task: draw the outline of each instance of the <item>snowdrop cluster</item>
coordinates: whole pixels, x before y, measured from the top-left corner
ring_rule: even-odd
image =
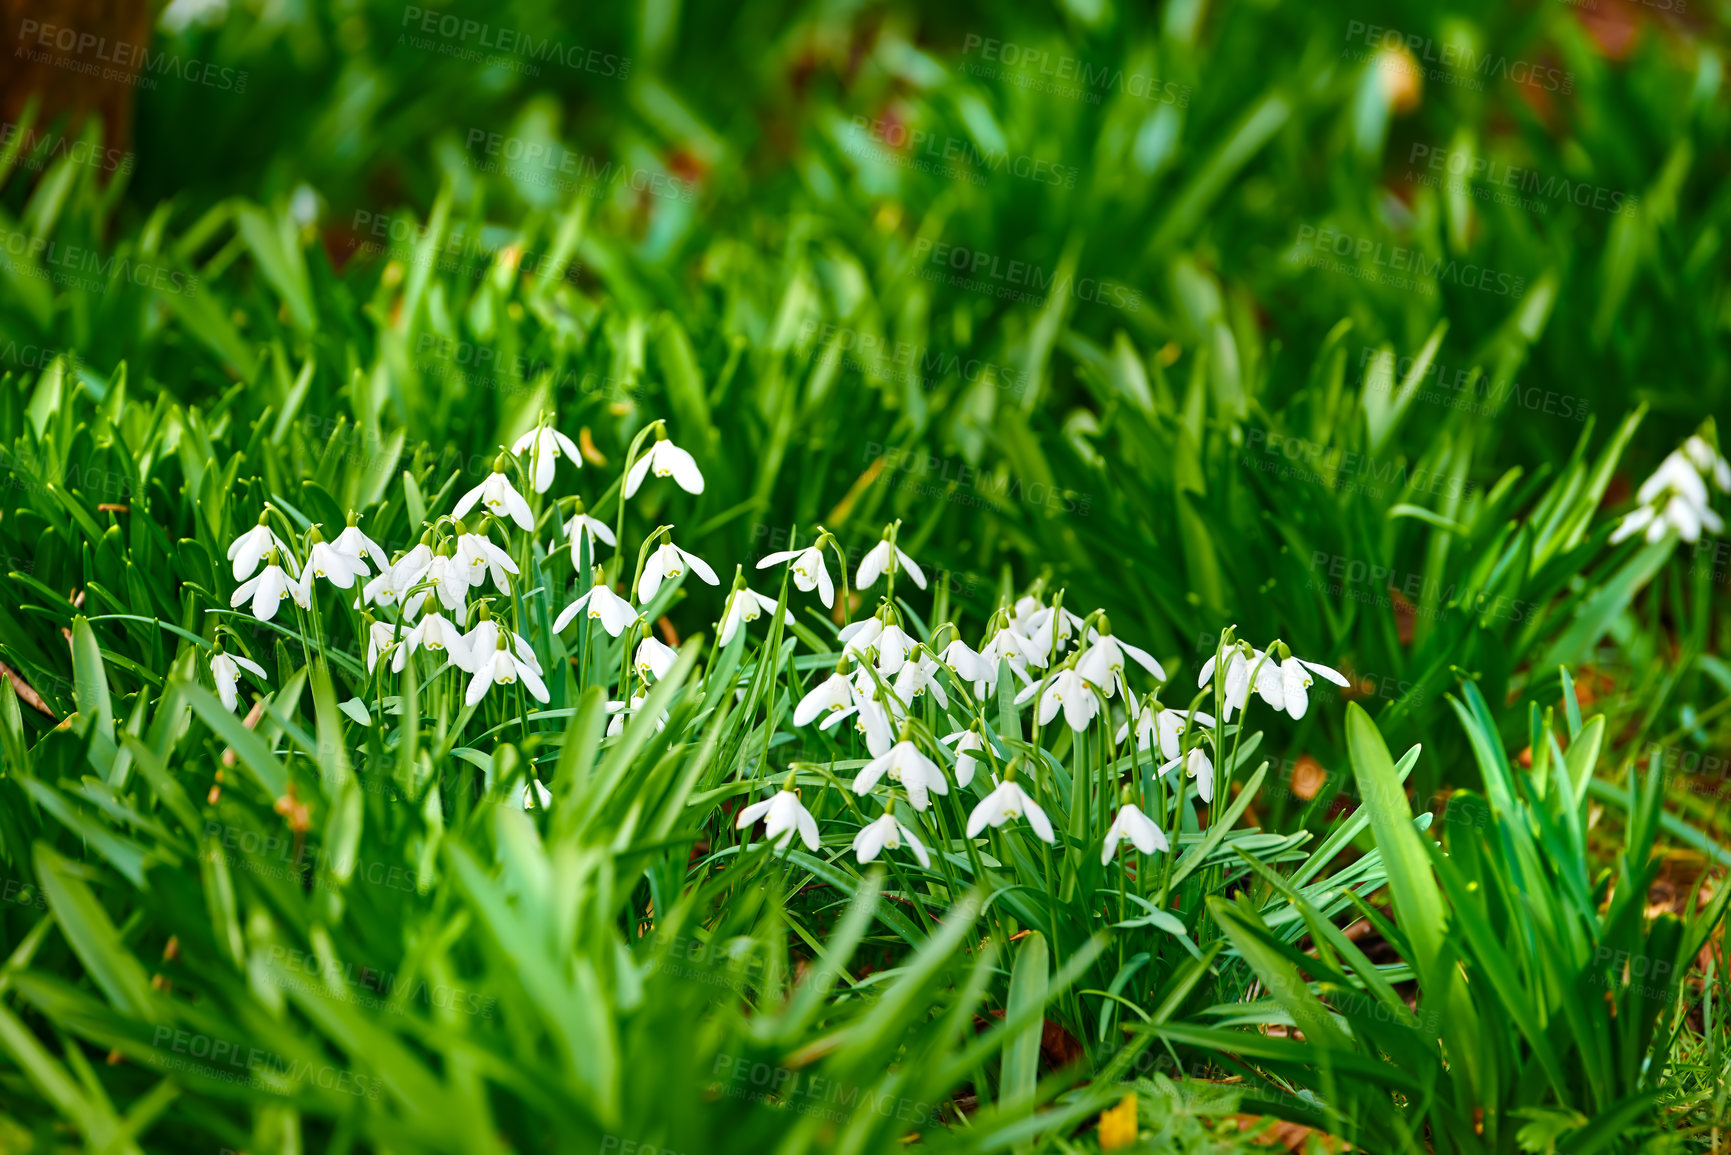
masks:
[[[287,601],[306,614],[314,610],[319,582],[354,594],[350,608],[360,613],[366,671],[401,673],[414,654],[422,653],[440,662],[434,676],[450,668],[468,680],[462,700],[476,707],[493,687],[521,686],[536,702],[549,702],[542,663],[528,639],[495,617],[490,602],[512,605],[540,517],[526,493],[540,497],[552,487],[560,458],[581,469],[580,449],[545,416],[494,460],[490,473],[457,501],[449,513],[426,525],[413,546],[393,555],[361,529],[355,512],[335,541],[326,541],[319,523],[297,533],[281,512],[267,506],[254,526],[234,539],[227,552],[238,586],[229,600],[232,607],[247,606],[258,620],[272,621]],[[650,476],[669,477],[688,492],[702,492],[703,479],[692,457],[669,441],[660,422],[651,427],[656,440],[629,466],[623,485],[627,497],[635,495]],[[628,598],[617,593],[596,568],[595,586],[561,611],[554,627],[560,631],[584,613],[615,637],[641,617]],[[616,546],[615,531],[587,513],[580,496],[565,500],[559,522],[574,565],[594,564],[599,545]],[[641,602],[652,600],[662,583],[689,570],[712,585],[718,580],[708,565],[668,538],[650,557],[635,590]],[[210,659],[213,680],[226,707],[234,709],[239,672],[265,681],[266,671],[246,657],[226,652],[219,641]],[[660,676],[671,666],[673,650],[647,637],[637,651],[641,677]]]
[[[1059,839],[1046,807],[1056,801],[1045,740],[1067,731],[1072,749],[1093,751],[1099,764],[1157,769],[1157,773],[1121,772],[1109,788],[1118,806],[1099,842],[1104,865],[1127,843],[1145,856],[1170,849],[1162,824],[1174,820],[1188,793],[1212,805],[1225,726],[1257,696],[1276,710],[1303,719],[1317,678],[1344,686],[1347,680],[1327,665],[1295,657],[1281,641],[1260,649],[1225,635],[1220,653],[1203,664],[1191,704],[1162,703],[1169,673],[1155,656],[1117,634],[1102,609],[1081,615],[1041,584],[998,607],[975,640],[950,621],[925,625],[906,620],[898,592],[928,589],[927,573],[901,543],[899,522],[889,525],[849,575],[840,543],[824,526],[805,544],[764,556],[755,566],[830,610],[852,610],[862,594],[883,584],[876,611],[839,627],[832,666],[792,701],[791,723],[862,742],[866,754],[845,784],[858,817],[850,848],[862,864],[902,850],[930,870],[936,853],[1021,825],[1049,846]],[[608,735],[619,734],[677,660],[678,652],[649,628],[670,585],[688,580],[720,588],[723,578],[668,525],[659,525],[639,542],[635,573],[618,547],[619,529],[592,515],[580,497],[547,498],[564,460],[581,469],[580,449],[546,417],[499,454],[489,473],[394,555],[369,536],[354,513],[334,540],[270,507],[227,551],[238,584],[230,602],[269,622],[290,602],[318,637],[322,604],[357,615],[367,676],[402,675],[419,654],[433,664],[431,679],[455,670],[465,707],[479,708],[495,688],[519,688],[535,702],[549,702],[548,674],[519,604],[528,587],[547,583],[542,569],[568,553],[581,591],[550,623],[555,634],[580,625],[624,642],[618,700],[608,702]],[[655,422],[633,442],[618,489],[624,504],[658,478],[696,495],[705,489],[699,464]],[[778,791],[739,810],[741,829],[762,823],[771,844],[818,852],[823,837],[790,772]],[[748,586],[739,566],[726,592],[714,640],[725,648],[750,624],[779,610],[781,598]],[[217,643],[209,663],[223,704],[234,709],[241,675],[266,683],[266,669]],[[1000,731],[1010,706],[1028,716],[1032,736]],[[522,794],[525,807],[547,807],[553,796],[533,778]],[[542,525],[557,526],[563,538],[536,549]],[[321,583],[342,592],[321,604]]]
[[[1709,484],[1722,492],[1731,492],[1731,466],[1706,437],[1696,433],[1666,457],[1637,492],[1638,506],[1623,518],[1609,540],[1614,544],[1641,532],[1648,543],[1659,541],[1672,528],[1684,542],[1697,543],[1703,529],[1715,534],[1723,533],[1723,521],[1709,506]]]
[[[970,840],[1021,819],[1039,840],[1056,845],[1057,834],[1038,798],[1040,776],[1029,772],[1043,729],[1060,722],[1080,740],[1090,732],[1118,747],[1135,735],[1135,751],[1156,754],[1160,782],[1181,768],[1204,804],[1213,803],[1217,777],[1210,751],[1221,736],[1214,715],[1198,709],[1176,710],[1159,702],[1167,671],[1153,655],[1116,635],[1102,610],[1083,616],[1064,606],[1062,590],[1048,604],[1037,589],[995,612],[975,648],[952,622],[937,625],[926,642],[910,633],[889,596],[875,614],[839,629],[840,661],[799,698],[792,711],[793,725],[831,731],[847,722],[863,740],[868,756],[848,786],[856,796],[882,802],[882,816],[858,829],[852,847],[861,863],[905,846],[922,867],[930,867],[930,852],[908,818],[942,823],[937,798],[973,793],[962,833]],[[1236,641],[1204,666],[1197,685],[1221,698],[1224,719],[1246,707],[1252,691],[1277,710],[1302,719],[1316,677],[1344,687],[1348,680],[1329,666],[1295,657],[1277,640],[1264,651]],[[1135,787],[1125,786],[1101,847],[1104,864],[1126,840],[1145,855],[1167,850],[1169,841],[1150,811],[1166,815],[1182,802],[1177,794],[1137,802]],[[823,531],[812,545],[769,555],[759,565],[788,564],[793,584],[831,605],[834,588],[823,556],[829,535]],[[854,575],[856,590],[902,573],[923,589],[925,574],[896,541],[898,526],[890,526]],[[1031,707],[1034,739],[994,731],[988,712],[1005,677],[1015,704]],[[786,813],[809,817],[789,781],[774,799]],[[1132,681],[1146,677],[1156,684],[1153,692],[1138,697]],[[797,827],[784,821],[774,832],[785,847]],[[750,807],[738,817],[744,827],[768,811]],[[1218,691],[1211,683],[1217,664],[1224,674]],[[818,841],[801,835],[810,850]]]

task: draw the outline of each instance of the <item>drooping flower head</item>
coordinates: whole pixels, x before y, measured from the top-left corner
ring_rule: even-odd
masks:
[[[528,454],[527,471],[533,490],[538,493],[546,493],[554,478],[556,461],[562,454],[578,468],[582,467],[582,457],[577,447],[568,437],[551,426],[551,415],[544,412],[535,428],[524,434],[511,445],[512,455]]]
[[[703,492],[704,480],[694,458],[667,438],[664,423],[657,421],[655,428],[655,441],[647,451],[632,464],[626,476],[623,494],[628,499],[635,496],[647,476],[652,472],[658,477],[670,477],[685,491],[695,495]]]

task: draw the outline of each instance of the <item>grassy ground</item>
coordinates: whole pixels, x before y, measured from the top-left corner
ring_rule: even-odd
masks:
[[[1692,435],[1713,453],[1728,406],[1725,14],[1681,5],[1308,5],[802,6],[639,4],[581,16],[548,4],[170,10],[142,57],[84,17],[19,17],[10,31],[38,74],[89,76],[92,108],[135,107],[129,132],[105,134],[45,87],[0,135],[0,663],[0,1151],[1233,1151],[1262,1142],[1381,1151],[1723,1151],[1728,1079],[1724,953],[1731,553],[1716,531],[1618,534],[1645,481]],[[354,512],[386,562],[486,537],[505,563],[449,572],[402,564],[393,602],[361,601],[326,553]],[[307,593],[253,603],[230,547],[262,517]],[[407,632],[434,610],[469,632],[482,600],[523,642],[484,664]],[[1261,680],[1290,654],[1317,664],[1301,706],[1278,677],[1229,712],[1238,643]],[[857,716],[824,728],[799,705],[841,666]],[[826,600],[768,554],[817,545],[836,591]],[[620,622],[560,613],[598,582],[632,603]],[[545,486],[518,440],[544,426],[569,436]],[[1101,847],[1132,802],[1160,828],[1159,845]],[[497,467],[523,500],[520,516],[464,501]],[[680,468],[629,477],[665,436],[691,455],[701,491]],[[785,786],[815,822],[812,839],[762,820]],[[995,778],[1023,786],[1052,826],[994,808]],[[573,498],[616,540],[569,549]],[[890,538],[914,562],[868,582],[872,549]],[[666,541],[701,558],[649,593]],[[1020,655],[977,676],[951,641]],[[1710,509],[1728,508],[1711,468],[1681,460]],[[1145,649],[1114,679],[1103,636]],[[256,662],[225,704],[222,661]],[[837,630],[866,620],[901,629],[902,642]]]

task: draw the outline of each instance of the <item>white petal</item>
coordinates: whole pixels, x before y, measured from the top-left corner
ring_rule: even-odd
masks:
[[[1040,838],[1050,844],[1056,843],[1052,825],[1041,807],[1031,799],[1024,796],[1024,817]]]
[[[718,578],[714,570],[705,562],[695,555],[683,550],[677,550],[680,557],[684,559],[691,569],[701,580],[711,585],[718,585]]]
[[[856,835],[852,847],[859,862],[864,863],[873,861],[882,849],[887,839],[887,833],[882,819],[862,827]]]
[[[663,442],[658,448],[658,468],[668,471],[678,485],[688,493],[701,494],[704,489],[704,480],[692,455],[670,442]]]
[[[1302,666],[1341,687],[1350,687],[1350,681],[1343,674],[1329,666],[1302,660],[1298,660]]]
[[[631,469],[627,474],[623,493],[626,498],[632,498],[640,487],[652,464],[655,456],[655,451],[653,447],[634,463]]]
[[[924,574],[920,567],[904,552],[897,548],[895,552],[901,567],[905,569],[917,586],[923,590],[927,588],[927,582]]]
[[[453,510],[453,516],[460,518],[465,516],[483,497],[487,486],[485,481],[466,493]]]

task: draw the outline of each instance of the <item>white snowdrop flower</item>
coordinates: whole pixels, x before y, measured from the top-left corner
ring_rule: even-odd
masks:
[[[369,674],[373,673],[379,658],[389,653],[398,643],[396,627],[389,623],[376,621],[371,621],[366,630],[367,636],[366,669]]]
[[[1710,478],[1721,491],[1731,492],[1731,464],[1705,439],[1697,434],[1689,437],[1682,446],[1683,453],[1703,478]]]
[[[855,587],[859,590],[869,589],[883,573],[905,570],[919,588],[923,590],[928,586],[922,570],[906,553],[892,543],[887,529],[885,537],[867,553],[861,562],[856,573]]]
[[[450,551],[448,545],[440,547],[419,582],[431,583],[431,590],[422,590],[406,597],[403,610],[408,617],[418,616],[430,593],[436,594],[439,602],[450,612],[460,618],[466,616],[469,575],[466,569]]]
[[[910,707],[917,698],[929,689],[939,706],[947,710],[949,703],[944,686],[934,675],[941,665],[929,656],[922,655],[902,665],[894,683],[894,690],[900,701]]]
[[[912,741],[904,738],[883,754],[875,757],[860,770],[851,787],[856,794],[863,795],[869,792],[886,773],[891,781],[901,784],[908,793],[909,800],[916,810],[925,810],[929,804],[928,792],[943,795],[948,794],[948,785],[938,765],[922,753]]]
[[[369,581],[365,583],[356,602],[356,608],[360,608],[363,604],[374,604],[385,606],[397,604],[398,594],[392,583],[390,570],[387,568]]]
[[[813,545],[801,549],[784,551],[770,554],[759,561],[756,568],[763,569],[782,562],[790,562],[795,587],[804,592],[818,591],[821,601],[827,609],[834,606],[834,585],[826,567],[823,551],[819,546]]]
[[[1652,505],[1663,493],[1672,492],[1684,497],[1693,505],[1705,505],[1709,496],[1706,484],[1693,462],[1682,451],[1673,451],[1662,462],[1652,475],[1645,481],[1637,492],[1637,501]]]
[[[422,537],[419,542],[393,564],[389,571],[389,585],[399,599],[406,591],[419,582],[429,569],[435,556],[432,544],[433,534],[430,529]]]
[[[1055,835],[1051,823],[1041,807],[1013,779],[996,784],[994,790],[973,808],[967,823],[966,832],[968,838],[976,838],[988,825],[999,829],[1012,819],[1024,816],[1036,835],[1049,844],[1055,844]]]
[[[869,752],[873,758],[883,757],[891,751],[895,742],[895,734],[892,720],[888,712],[879,702],[866,701],[861,703],[855,722],[856,730],[864,737]]]
[[[1181,752],[1181,740],[1191,723],[1185,713],[1167,708],[1139,707],[1132,703],[1130,709],[1131,719],[1126,721],[1116,734],[1116,741],[1123,743],[1134,724],[1138,750],[1148,750],[1157,744],[1163,758],[1169,761],[1178,758]],[[1194,722],[1199,727],[1212,727],[1216,720],[1205,712],[1195,711]]]
[[[653,599],[663,581],[679,577],[688,569],[707,584],[718,585],[719,580],[713,569],[700,558],[678,547],[669,539],[654,550],[646,561],[637,588],[639,603],[646,605]]]
[[[364,563],[324,541],[318,525],[314,525],[308,531],[308,558],[304,573],[310,577],[324,579],[338,588],[347,589],[352,587],[357,577],[365,577],[369,572]]]
[[[351,559],[361,576],[371,575],[375,565],[382,574],[387,568],[388,552],[369,537],[358,527],[358,514],[351,510],[347,516],[347,525],[332,544],[333,548]]]
[[[898,673],[917,642],[896,624],[887,624],[880,618],[875,617],[848,624],[839,631],[838,637],[843,643],[843,657],[861,657],[874,650],[878,656],[877,667],[882,676],[893,677]]]
[[[919,643],[893,622],[883,625],[873,645],[878,655],[877,669],[885,678],[894,677],[899,673]]]
[[[664,678],[677,659],[679,651],[651,636],[645,636],[639,644],[634,659],[634,664],[641,678],[653,673],[657,680]]]
[[[881,674],[877,674],[872,667],[862,665],[856,672],[853,679],[854,698],[856,702],[864,702],[868,701],[883,704],[887,701],[880,684]]]
[[[658,426],[656,430],[657,440],[644,455],[633,464],[626,476],[623,496],[628,499],[635,495],[651,471],[658,477],[670,477],[685,491],[695,495],[703,492],[704,480],[693,456],[666,438],[664,430]]]
[[[1257,681],[1257,689],[1263,700],[1278,711],[1284,711],[1296,720],[1304,717],[1308,706],[1307,690],[1313,683],[1312,672],[1341,687],[1350,685],[1348,679],[1331,667],[1295,658],[1289,655],[1276,667],[1271,659],[1265,663]]]
[[[858,657],[875,645],[884,628],[884,624],[877,616],[848,624],[838,632],[838,638],[843,644],[843,657]]]
[[[1037,720],[1041,726],[1048,724],[1062,707],[1066,722],[1073,731],[1082,731],[1099,713],[1101,702],[1099,696],[1072,666],[1056,671],[1050,678],[1028,686],[1017,695],[1016,702],[1021,704],[1038,694]]]
[[[939,655],[940,659],[958,679],[970,685],[975,698],[982,698],[988,693],[995,678],[995,662],[989,662],[958,637],[947,645]]]
[[[444,655],[452,666],[469,671],[472,659],[467,642],[459,628],[436,611],[426,615],[404,633],[403,640],[393,654],[392,672],[401,672],[409,656],[423,647],[430,652]]]
[[[996,685],[999,666],[1007,661],[1013,671],[1026,683],[1029,679],[1025,670],[1032,662],[1033,655],[1028,640],[1008,625],[997,631],[980,651],[981,657],[989,666],[991,684]]]
[[[611,716],[605,733],[609,737],[617,736],[623,733],[628,716],[635,713],[642,705],[646,699],[646,694],[641,692],[633,694],[628,704],[623,701],[613,700],[606,703],[606,712]],[[657,725],[657,730],[664,729],[665,713]]]
[[[556,462],[562,452],[578,469],[583,465],[579,449],[567,436],[553,428],[544,416],[536,428],[521,436],[510,448],[513,455],[529,454],[527,470],[533,490],[538,493],[545,493],[554,481]]]
[[[1694,434],[1681,448],[1670,453],[1636,493],[1639,505],[1622,519],[1609,540],[1614,545],[1640,532],[1650,544],[1660,540],[1673,529],[1684,542],[1696,543],[1704,529],[1715,534],[1723,533],[1723,520],[1709,507],[1709,479],[1721,490],[1731,488],[1731,468],[1703,437]]]
[[[872,862],[883,849],[899,849],[904,841],[922,867],[930,869],[930,857],[924,845],[910,829],[898,821],[892,812],[886,811],[880,818],[859,830],[854,839],[852,847],[860,864]]]
[[[977,730],[969,729],[952,733],[943,737],[940,741],[945,745],[954,743],[956,758],[955,776],[958,785],[964,787],[970,784],[981,759],[974,756],[974,752],[986,750],[986,744],[982,736]]]
[[[1148,855],[1169,849],[1168,840],[1160,828],[1133,803],[1124,803],[1105,835],[1101,858],[1102,866],[1110,862],[1120,842],[1128,840],[1143,854]]]
[[[470,532],[460,520],[456,525],[455,558],[454,568],[462,573],[467,584],[472,588],[482,585],[490,575],[498,592],[509,595],[510,590],[506,575],[517,576],[520,570],[508,553],[493,542],[487,532],[487,523],[485,518],[478,532]]]
[[[525,788],[522,797],[523,809],[528,810],[533,806],[534,809],[545,810],[549,808],[553,796],[546,786],[536,779],[531,778]]]
[[[498,647],[501,634],[505,634],[506,644],[515,659],[530,667],[538,674],[545,674],[528,641],[514,632],[502,631],[498,620],[492,617],[484,601],[481,605],[481,615],[476,624],[462,639],[466,653],[465,661],[459,663],[454,655],[451,661],[472,674]]]
[[[1024,639],[1030,637],[1037,622],[1036,615],[1046,608],[1039,598],[1031,594],[1025,594],[1018,598],[1006,615],[1007,626]]]
[[[821,714],[851,710],[855,706],[853,681],[846,673],[838,671],[832,673],[822,682],[807,692],[795,707],[793,721],[796,726],[808,725]]]
[[[584,539],[588,539],[590,562],[594,561],[597,551],[597,541],[616,548],[616,540],[612,529],[602,522],[586,513],[582,502],[578,498],[573,516],[563,523],[563,532],[569,543],[573,564],[580,567],[582,563],[580,548]]]
[[[1235,643],[1224,655],[1226,668],[1223,687],[1225,720],[1230,721],[1234,710],[1241,710],[1248,704],[1253,675],[1259,684],[1270,664],[1263,651],[1252,648],[1243,643]],[[1215,657],[1211,654],[1203,665],[1198,677],[1198,689],[1208,684],[1215,670]]]
[[[1116,689],[1122,689],[1128,695],[1128,686],[1123,677],[1127,657],[1134,660],[1159,681],[1166,681],[1162,665],[1146,651],[1123,642],[1111,634],[1108,625],[1105,633],[1092,633],[1090,642],[1077,661],[1077,670],[1087,682],[1111,697]],[[1100,624],[1107,625],[1103,617]]]
[[[736,825],[740,830],[748,827],[765,817],[765,834],[779,848],[785,848],[796,832],[809,851],[819,850],[819,831],[815,821],[792,790],[783,789],[770,798],[745,807],[739,814]]]
[[[251,611],[258,620],[271,620],[277,612],[282,600],[292,598],[304,608],[308,603],[308,598],[294,579],[290,577],[276,561],[274,552],[262,572],[244,582],[231,597],[231,607],[238,607],[249,600]]]
[[[236,686],[239,672],[244,669],[262,683],[268,680],[267,672],[258,664],[244,656],[227,653],[219,644],[210,659],[210,668],[216,689],[225,709],[232,712],[236,706],[238,699]]]
[[[493,685],[509,686],[520,682],[534,699],[544,704],[549,701],[549,694],[540,676],[532,666],[520,660],[506,648],[505,639],[501,637],[491,658],[478,661],[465,696],[465,705],[476,706]]]
[[[466,493],[453,510],[453,517],[462,518],[479,503],[484,503],[487,511],[502,519],[509,516],[523,531],[534,531],[534,519],[527,501],[516,490],[504,470],[505,458],[501,455],[494,463],[494,471],[481,483]]]
[[[598,581],[588,592],[578,598],[561,612],[553,625],[554,633],[562,632],[580,613],[586,613],[589,619],[599,621],[610,636],[617,637],[639,618],[639,612],[603,582]]]
[[[1065,651],[1072,636],[1079,636],[1084,621],[1069,610],[1044,607],[1034,613],[1028,622],[1029,628],[1026,650],[1030,664],[1043,669],[1051,659]]]
[[[720,625],[718,640],[721,646],[727,645],[741,626],[756,620],[765,613],[772,614],[779,603],[777,598],[772,598],[740,586],[730,594]],[[795,620],[791,611],[784,611],[785,624],[792,625]]]
[[[257,571],[260,563],[271,550],[277,551],[280,561],[286,559],[292,561],[292,552],[289,547],[267,524],[268,511],[261,514],[257,524],[234,540],[227,551],[227,558],[233,562],[233,573],[235,581],[245,581]]]
[[[1176,759],[1167,763],[1160,768],[1160,773],[1163,777],[1183,763],[1187,775],[1195,779],[1198,793],[1205,803],[1211,802],[1214,795],[1214,766],[1211,760],[1201,746],[1195,746],[1181,759]]]

